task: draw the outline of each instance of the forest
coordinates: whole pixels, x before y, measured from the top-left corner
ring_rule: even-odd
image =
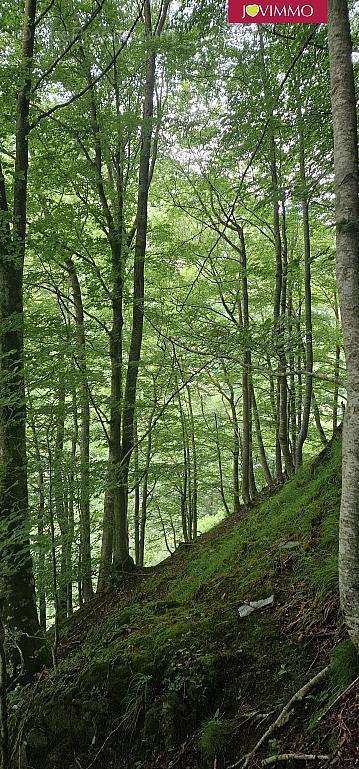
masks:
[[[328,766],[344,769],[359,766],[359,196],[356,83],[359,67],[359,18],[357,1],[329,0],[328,23],[232,23],[223,0],[29,0],[3,0],[0,19],[0,769],[160,769],[226,769],[251,766]],[[253,18],[263,6],[243,6]]]

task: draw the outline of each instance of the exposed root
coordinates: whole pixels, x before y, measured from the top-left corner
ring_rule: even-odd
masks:
[[[229,769],[236,769],[241,766],[245,769],[249,766],[254,756],[264,744],[268,741],[272,734],[288,722],[292,715],[293,708],[297,703],[302,702],[309,692],[323,681],[328,676],[331,666],[327,666],[318,673],[299,690],[296,692],[285,706],[275,721],[271,724],[250,753],[228,768]]]
[[[308,762],[313,761],[320,761],[322,762],[330,760],[330,755],[310,754],[288,753],[269,757],[263,760],[262,763],[263,766],[269,766],[273,765],[277,763],[289,761],[304,761]]]

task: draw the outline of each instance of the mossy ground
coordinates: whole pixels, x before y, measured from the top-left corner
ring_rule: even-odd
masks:
[[[192,546],[183,549],[154,569],[130,576],[114,593],[103,596],[81,611],[63,629],[58,670],[45,672],[36,686],[22,693],[15,694],[16,721],[27,744],[28,761],[33,769],[85,769],[103,767],[134,769],[214,767],[221,769],[247,751],[292,693],[326,663],[342,636],[336,596],[338,517],[340,494],[341,449],[339,436],[319,460],[309,464],[278,492],[238,518],[227,519]],[[294,745],[302,740],[314,749],[329,739],[324,735],[321,715],[356,669],[352,651],[337,653],[336,675],[311,703],[311,714],[300,719],[300,731],[293,733],[289,727],[277,737]],[[274,606],[240,619],[237,608],[245,601],[266,597],[274,593]],[[279,747],[268,745],[266,752]]]

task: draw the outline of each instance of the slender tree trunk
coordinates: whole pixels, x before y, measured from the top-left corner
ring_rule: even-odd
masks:
[[[39,501],[37,521],[38,553],[37,591],[39,611],[40,625],[43,631],[46,632],[46,599],[45,576],[45,557],[44,534],[45,499],[44,488],[44,475],[41,467],[39,464],[38,475],[38,489]]]
[[[272,97],[268,90],[268,80],[266,71],[263,35],[260,29],[260,45],[262,64],[262,77],[265,94],[266,108],[268,120],[269,153],[270,161],[273,214],[273,224],[275,244],[276,268],[275,288],[273,306],[274,334],[275,345],[278,357],[278,373],[277,386],[278,390],[277,401],[277,434],[285,465],[286,474],[290,476],[294,471],[294,467],[289,445],[287,422],[287,397],[286,358],[284,344],[284,330],[282,321],[281,310],[286,298],[282,294],[285,290],[286,273],[283,276],[282,242],[280,221],[279,204],[280,199],[278,179],[276,146],[274,130],[274,121]]]
[[[275,476],[278,482],[282,483],[284,479],[282,463],[282,456],[279,438],[279,425],[278,421],[279,407],[279,387],[275,388],[274,378],[271,360],[268,354],[266,358],[269,374],[269,390],[272,414],[273,416],[273,423],[275,426]]]
[[[255,473],[254,461],[253,450],[253,407],[251,393],[251,384],[252,376],[250,373],[249,382],[249,394],[250,408],[249,412],[250,416],[250,427],[249,431],[250,449],[249,456],[250,454],[250,464],[249,481],[250,497],[251,501],[255,500],[258,495],[258,492],[256,484]],[[250,360],[250,367],[251,365],[251,358]]]
[[[110,348],[111,370],[111,404],[109,460],[111,491],[105,500],[105,506],[113,504],[112,516],[113,534],[110,538],[106,533],[107,541],[113,544],[113,557],[117,558],[121,538],[124,538],[125,546],[128,551],[127,514],[127,488],[123,489],[122,482],[121,453],[121,417],[123,405],[123,359],[122,340],[124,319],[123,318],[123,267],[122,263],[123,255],[122,245],[118,242],[118,246],[112,248],[113,294],[113,324],[111,333]],[[110,559],[107,568],[107,572],[110,568],[112,553],[107,555]]]
[[[293,331],[295,325],[293,321],[293,311],[292,288],[289,282],[288,291],[288,310],[289,332],[289,352],[288,357],[290,373],[289,413],[289,418],[291,443],[293,462],[295,461],[295,449],[297,433],[297,400],[295,376],[295,361],[294,346]]]
[[[111,252],[112,290],[111,302],[112,308],[112,327],[110,335],[111,391],[108,471],[108,487],[105,491],[101,551],[98,584],[98,591],[101,592],[107,588],[111,572],[115,537],[118,538],[121,521],[121,494],[120,485],[121,463],[121,422],[123,386],[122,378],[123,332],[123,281],[125,256],[123,238],[123,198],[122,169],[118,167],[117,190],[117,209],[114,217],[106,195],[103,173],[101,130],[98,116],[95,87],[83,48],[80,48],[81,56],[84,64],[89,91],[91,124],[94,148],[94,162],[96,170],[96,184],[99,200],[106,223],[106,234]],[[117,80],[116,69],[115,73],[115,86],[117,94]],[[91,585],[87,579],[89,591]]]
[[[190,453],[189,444],[188,430],[186,430],[186,441],[187,441],[185,450],[186,452],[186,458],[188,481],[188,503],[187,508],[188,514],[187,521],[188,533],[189,541],[192,541],[192,520],[193,516],[192,503],[192,472],[191,457]]]
[[[7,692],[8,680],[5,647],[5,629],[1,619],[0,620],[0,723],[1,745],[0,755],[1,759],[1,769],[9,769],[9,741],[8,718],[8,709]]]
[[[328,441],[326,437],[325,432],[322,426],[320,417],[320,413],[319,409],[315,395],[314,388],[312,391],[312,407],[316,425],[319,436],[323,446],[327,445]]]
[[[136,403],[137,385],[141,353],[144,321],[145,261],[147,242],[148,203],[150,186],[156,157],[155,148],[151,158],[153,127],[156,62],[156,45],[153,39],[160,37],[168,12],[169,0],[163,2],[155,30],[152,25],[151,0],[144,0],[143,11],[145,30],[148,46],[143,104],[136,217],[136,231],[134,253],[134,266],[132,316],[132,327],[122,415],[122,437],[119,481],[118,512],[115,505],[115,517],[116,521],[114,547],[114,567],[118,570],[132,569],[134,564],[129,552],[127,517],[128,487],[129,466],[133,449],[133,427]]]
[[[112,489],[107,489],[104,498],[104,508],[102,534],[100,560],[98,581],[97,590],[100,593],[105,591],[108,587],[111,570],[111,566],[113,549],[113,519],[114,513],[113,494]]]
[[[51,551],[52,581],[53,597],[55,617],[54,618],[54,639],[52,647],[52,655],[54,667],[57,667],[57,655],[59,639],[60,604],[58,586],[57,571],[56,541],[53,502],[53,462],[51,446],[49,435],[47,432],[47,445],[49,465],[49,494],[48,498],[49,518],[50,531]]]
[[[195,426],[191,394],[189,385],[187,386],[188,402],[190,422],[191,434],[192,462],[192,524],[191,539],[194,540],[197,538],[198,514],[197,506],[198,504],[198,481],[197,458],[197,451],[195,433]]]
[[[134,562],[129,554],[127,519],[128,478],[129,466],[133,449],[133,429],[137,388],[137,383],[142,343],[144,316],[144,272],[147,241],[148,199],[149,193],[151,148],[153,122],[156,57],[152,37],[151,0],[145,0],[144,5],[145,26],[149,49],[146,67],[146,78],[144,90],[143,115],[141,131],[141,145],[140,152],[135,244],[132,328],[122,416],[122,437],[119,485],[119,507],[117,512],[115,505],[115,517],[116,521],[114,549],[114,566],[121,570],[131,568]]]
[[[168,538],[165,525],[159,506],[157,504],[157,509],[160,521],[166,548],[167,551],[171,556],[173,553],[169,545]]]
[[[136,566],[140,566],[140,484],[139,461],[138,433],[137,428],[137,420],[135,420],[134,425],[134,470],[135,478],[134,501],[134,529],[135,551],[135,562]]]
[[[58,601],[59,619],[62,620],[67,617],[67,583],[68,579],[67,548],[68,525],[64,501],[64,485],[63,458],[64,436],[65,412],[65,388],[63,380],[63,372],[60,370],[60,375],[56,421],[55,449],[54,450],[52,480],[53,487],[51,491],[54,498],[56,518],[61,534],[60,572],[58,578]]]
[[[15,142],[15,165],[13,199],[13,227],[11,232],[9,221],[10,217],[4,176],[0,165],[0,206],[1,212],[0,247],[1,384],[3,406],[1,416],[1,451],[2,461],[0,485],[0,515],[2,523],[2,535],[0,545],[2,563],[12,566],[5,569],[1,591],[2,614],[4,622],[16,632],[27,672],[34,672],[42,663],[38,652],[43,643],[36,608],[33,569],[30,551],[28,528],[29,517],[28,506],[26,439],[26,416],[24,374],[23,331],[23,270],[26,233],[29,113],[35,31],[36,0],[25,0],[24,20],[17,106],[17,116]]]
[[[341,603],[349,635],[355,644],[359,644],[359,469],[358,456],[359,434],[359,193],[358,170],[358,146],[356,102],[352,58],[352,49],[347,0],[330,0],[328,32],[331,82],[331,97],[334,133],[334,158],[336,205],[336,264],[348,381],[347,388],[348,396],[343,436],[343,477],[340,519],[339,576]]]
[[[80,546],[78,550],[77,572],[77,576],[78,598],[78,602],[80,609],[83,605],[83,588],[82,579],[81,556],[81,550]]]
[[[237,515],[240,511],[241,503],[240,474],[240,457],[241,453],[240,438],[240,432],[236,408],[234,393],[232,386],[230,386],[230,403],[231,419],[233,431],[233,454],[232,477],[233,499],[233,513]],[[249,465],[248,468],[248,473],[247,477],[248,483],[248,495],[249,493]],[[243,472],[243,460],[242,462],[242,474]]]
[[[76,388],[74,387],[72,399],[72,409],[73,423],[71,445],[71,461],[68,476],[68,551],[67,555],[68,569],[67,594],[67,612],[68,616],[72,616],[73,612],[73,548],[75,520],[75,498],[76,462],[76,457],[78,438],[78,425],[77,402]]]
[[[297,323],[298,344],[297,359],[297,366],[298,374],[297,378],[298,384],[297,393],[298,391],[297,404],[297,419],[298,431],[300,432],[302,421],[303,392],[302,368],[303,362],[302,356],[301,333],[302,302],[300,301],[298,310]]]
[[[311,407],[313,384],[313,356],[312,311],[311,284],[311,249],[310,234],[309,211],[307,183],[305,163],[305,151],[302,112],[300,104],[298,110],[299,150],[301,196],[302,215],[303,225],[304,255],[304,292],[305,314],[305,334],[306,380],[301,426],[297,437],[295,453],[295,467],[298,468],[302,463],[303,447],[308,434],[309,423]]]
[[[261,428],[260,419],[253,384],[251,384],[251,391],[252,409],[253,415],[256,434],[257,443],[261,465],[266,482],[269,488],[271,488],[273,484],[273,480],[271,474],[266,455]]]
[[[175,551],[177,548],[177,539],[175,526],[173,520],[171,513],[169,513],[170,522],[173,539],[173,543],[174,549]]]
[[[334,307],[336,326],[336,343],[335,354],[334,377],[335,385],[334,383],[333,404],[333,412],[332,419],[333,435],[336,430],[338,425],[338,411],[339,389],[338,383],[340,372],[341,346],[339,342],[340,324],[337,291],[335,288],[334,295]]]
[[[44,534],[45,502],[45,497],[44,474],[39,442],[33,412],[31,406],[30,395],[29,398],[29,410],[30,424],[34,447],[37,470],[38,503],[37,524],[38,550],[37,579],[37,595],[39,611],[40,625],[43,631],[46,631],[46,601],[45,578],[45,557]]]
[[[185,543],[189,542],[190,537],[190,533],[188,529],[188,469],[187,438],[187,434],[184,411],[180,394],[178,390],[178,402],[180,415],[182,438],[183,464],[181,492],[181,517],[183,538]],[[177,379],[176,381],[176,388],[178,389]]]
[[[223,476],[223,472],[221,452],[220,444],[218,422],[217,415],[215,412],[214,416],[215,426],[215,436],[217,453],[219,474],[220,488],[221,497],[223,502],[224,507],[227,515],[230,515],[230,510],[226,499],[224,487]]]
[[[246,249],[243,229],[239,228],[238,232],[240,240],[241,250],[241,274],[242,306],[242,322],[244,353],[243,357],[242,380],[242,494],[244,505],[250,505],[251,499],[250,487],[251,475],[251,409],[250,392],[251,370],[251,355],[249,335],[249,302],[247,272],[247,264]],[[231,403],[232,413],[232,417],[235,411],[234,405],[234,412]],[[235,506],[238,504],[235,499]]]
[[[148,491],[148,479],[151,459],[152,451],[152,427],[153,411],[149,420],[147,431],[148,431],[145,464],[142,491],[142,495],[140,519],[139,557],[139,564],[142,568],[144,564],[145,540],[147,516],[147,508],[149,492]]]
[[[81,287],[78,278],[76,269],[72,259],[67,259],[67,265],[71,283],[75,312],[77,351],[77,364],[80,374],[80,460],[80,539],[82,570],[83,592],[84,602],[89,601],[93,596],[91,554],[90,509],[90,406],[87,370],[86,343],[84,320],[84,314]]]

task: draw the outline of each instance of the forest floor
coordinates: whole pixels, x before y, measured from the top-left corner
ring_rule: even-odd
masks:
[[[330,662],[330,676],[304,699],[285,726],[272,734],[250,764],[259,768],[267,757],[286,753],[329,754],[329,761],[290,761],[271,763],[276,767],[334,767],[344,769],[359,766],[359,682],[353,683],[359,673],[358,655],[346,638],[339,612],[337,589],[337,549],[341,451],[340,436],[313,462],[305,466],[294,479],[252,509],[224,522],[156,567],[125,578],[115,591],[95,599],[62,628],[58,668],[44,672],[35,683],[15,692],[12,703],[13,733],[17,735],[16,749],[27,753],[28,766],[34,769],[180,769],[226,769],[250,751],[294,693]],[[266,599],[273,595],[273,603],[241,618],[239,607],[249,601]]]

